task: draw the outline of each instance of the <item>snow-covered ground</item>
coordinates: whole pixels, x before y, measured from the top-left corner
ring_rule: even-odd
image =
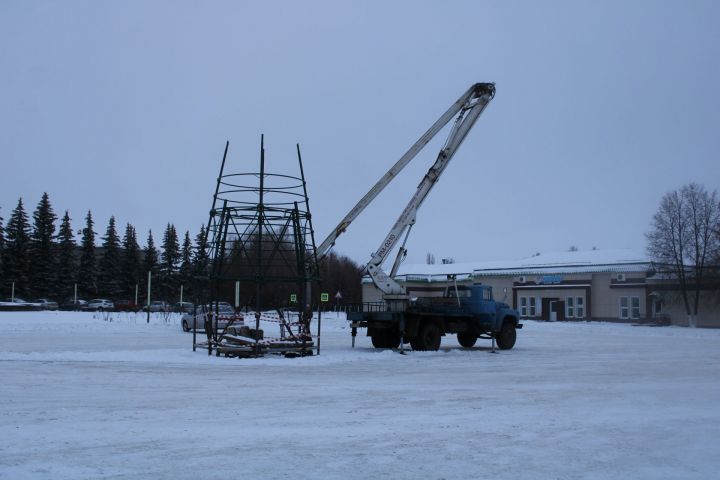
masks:
[[[181,332],[178,316],[155,316],[147,325],[144,315],[55,312],[0,312],[0,479],[197,478],[413,478],[443,479],[496,478],[717,478],[720,467],[720,331],[581,323],[526,323],[514,350],[491,355],[487,343],[469,350],[459,348],[453,337],[445,337],[440,352],[412,352],[407,355],[373,350],[367,337],[360,336],[353,351],[344,319],[324,314],[321,356],[301,358],[224,359],[191,350],[191,334]]]

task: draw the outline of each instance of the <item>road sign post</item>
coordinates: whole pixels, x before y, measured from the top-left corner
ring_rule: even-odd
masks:
[[[336,312],[339,312],[340,310],[340,302],[342,298],[342,295],[340,291],[338,291],[335,296],[336,306]]]
[[[327,303],[329,300],[329,294],[327,293],[321,293],[321,303]]]

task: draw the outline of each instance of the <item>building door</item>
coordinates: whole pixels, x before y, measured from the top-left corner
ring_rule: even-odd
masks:
[[[663,311],[662,306],[663,308],[663,303],[661,299],[657,298],[653,298],[652,301],[652,318],[658,318],[662,316],[664,312]]]
[[[542,310],[544,319],[553,322],[558,320],[557,311],[557,304],[560,298],[542,298]]]
[[[548,303],[548,309],[549,321],[554,322],[558,321],[557,317],[557,313],[555,307],[558,303],[557,300],[550,300]]]

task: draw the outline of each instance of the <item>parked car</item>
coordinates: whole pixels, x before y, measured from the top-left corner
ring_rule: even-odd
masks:
[[[114,302],[116,312],[117,311],[120,312],[124,311],[131,312],[136,312],[140,310],[137,304],[130,300],[118,300]]]
[[[196,316],[194,319],[192,312],[186,313],[181,318],[182,331],[191,332],[194,325],[197,331],[204,331],[205,312],[210,310],[210,306],[205,306],[204,308],[198,307]],[[218,312],[219,316],[217,322],[217,329],[224,329],[229,323],[231,319],[242,317],[236,317],[235,309],[225,302],[218,303]],[[213,305],[213,311],[215,310]]]
[[[60,305],[56,302],[45,298],[40,298],[42,299],[38,299],[33,302],[39,304],[41,309],[46,310],[58,310]]]
[[[105,299],[91,299],[83,308],[83,310],[92,311],[109,311],[114,309],[115,307],[113,302],[109,300]]]
[[[21,298],[16,297],[14,298],[6,298],[2,303],[2,310],[11,310],[15,311],[22,310],[38,310],[42,308],[39,304],[35,303],[28,302]]]
[[[194,310],[194,304],[190,302],[178,302],[173,305],[172,310],[175,312],[188,313],[192,313]]]
[[[172,311],[172,307],[168,302],[160,300],[152,301],[149,307],[149,312],[167,312]],[[147,305],[143,307],[143,311],[148,311]]]
[[[81,310],[87,305],[87,301],[83,299],[78,298],[78,299],[71,298],[63,302],[59,307],[59,309],[65,311],[76,311]]]
[[[25,300],[21,298],[17,297],[13,297],[15,298],[5,298],[4,301],[6,303],[18,303],[23,304],[30,303]]]

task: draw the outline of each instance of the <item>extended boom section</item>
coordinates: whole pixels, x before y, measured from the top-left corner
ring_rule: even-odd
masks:
[[[442,174],[475,123],[493,97],[495,92],[494,84],[488,83],[478,83],[469,89],[467,93],[447,112],[454,111],[457,116],[449,135],[435,162],[430,168],[418,186],[416,191],[399,217],[368,263],[366,268],[376,286],[383,292],[385,300],[390,303],[403,302],[407,297],[404,286],[397,283],[393,278],[397,272],[401,259],[406,255],[405,243],[408,237],[410,229],[415,222],[417,212]],[[389,254],[397,245],[404,233],[406,233],[402,245],[399,250],[390,275],[385,274],[381,266]],[[445,121],[443,125],[435,124],[430,130],[436,133],[449,121],[447,113],[439,121]],[[425,139],[424,135],[421,140]]]
[[[465,116],[469,117],[461,124],[466,125],[456,136],[459,140],[453,147],[453,154],[479,115],[494,95],[495,87],[493,83],[477,83],[470,87],[408,150],[376,183],[357,203],[332,231],[317,249],[318,261],[322,260],[334,245],[337,239],[357,217],[418,154],[451,120],[460,114],[459,120]],[[476,115],[472,116],[464,114],[469,110],[477,111]],[[451,146],[450,138],[443,150]],[[466,120],[471,120],[469,124]]]

